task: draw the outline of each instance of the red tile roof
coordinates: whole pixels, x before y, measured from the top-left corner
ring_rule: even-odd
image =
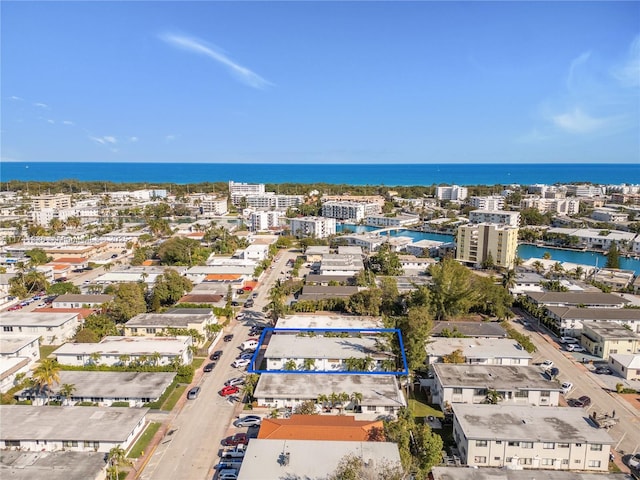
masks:
[[[369,441],[371,430],[375,428],[383,429],[383,421],[358,421],[352,416],[341,415],[337,416],[331,415],[293,415],[288,419],[277,419],[267,418],[263,419],[257,438],[288,440],[286,439],[305,440],[357,441]]]

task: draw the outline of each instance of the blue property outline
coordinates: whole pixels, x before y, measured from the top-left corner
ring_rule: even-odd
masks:
[[[351,374],[370,375],[383,375],[408,376],[409,371],[402,336],[400,329],[366,329],[332,328],[278,328],[270,327],[264,329],[258,340],[258,344],[249,364],[247,370],[248,373],[274,373],[279,374],[283,373],[290,374],[334,374],[347,375]],[[268,332],[276,333],[279,332],[311,332],[355,332],[360,334],[383,333],[392,332],[397,334],[402,361],[404,369],[400,371],[386,371],[382,372],[374,371],[351,371],[343,370],[339,371],[311,370],[273,370],[253,369],[261,347]]]

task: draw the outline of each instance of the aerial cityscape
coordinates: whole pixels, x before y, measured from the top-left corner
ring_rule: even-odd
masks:
[[[640,2],[18,2],[1,4],[0,316],[0,478],[19,480],[628,480],[640,478]]]

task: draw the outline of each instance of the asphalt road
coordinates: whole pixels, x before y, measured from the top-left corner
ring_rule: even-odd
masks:
[[[578,361],[578,356],[562,350],[553,336],[544,330],[538,331],[534,319],[529,319],[530,328],[526,328],[514,322],[515,328],[530,336],[538,350],[533,356],[533,362],[537,363],[547,359],[552,360],[554,364],[560,371],[558,378],[560,382],[569,382],[573,383],[573,389],[568,393],[567,398],[577,398],[583,395],[590,396],[592,404],[583,410],[590,415],[595,411],[597,415],[612,414],[615,410],[615,415],[619,420],[618,424],[610,428],[608,432],[615,441],[613,448],[618,451],[623,451],[628,454],[640,450],[640,416],[637,410],[632,407],[624,400],[620,400],[614,395],[610,394],[600,376],[590,371],[587,366]]]
[[[199,383],[202,389],[197,399],[186,402],[182,410],[173,415],[168,431],[174,431],[161,441],[139,478],[146,480],[211,480],[214,475],[214,467],[217,463],[222,439],[236,432],[247,432],[246,428],[234,428],[232,423],[240,407],[237,402],[221,397],[218,393],[226,380],[245,373],[230,366],[240,352],[239,346],[248,336],[249,326],[254,323],[264,323],[264,315],[261,310],[268,302],[268,293],[271,285],[287,271],[286,263],[289,258],[295,258],[298,253],[282,251],[273,263],[274,268],[268,271],[258,289],[254,307],[250,309],[242,309],[245,315],[242,321],[232,321],[230,326],[225,329],[225,333],[234,333],[234,339],[228,343],[219,343],[215,349],[221,349],[224,353],[212,372],[203,374]]]

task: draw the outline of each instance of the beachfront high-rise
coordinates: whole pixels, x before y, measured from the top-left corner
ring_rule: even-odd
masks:
[[[517,227],[486,223],[463,225],[458,228],[456,244],[456,260],[480,267],[490,262],[493,266],[509,269],[514,267],[517,254],[518,231]]]

